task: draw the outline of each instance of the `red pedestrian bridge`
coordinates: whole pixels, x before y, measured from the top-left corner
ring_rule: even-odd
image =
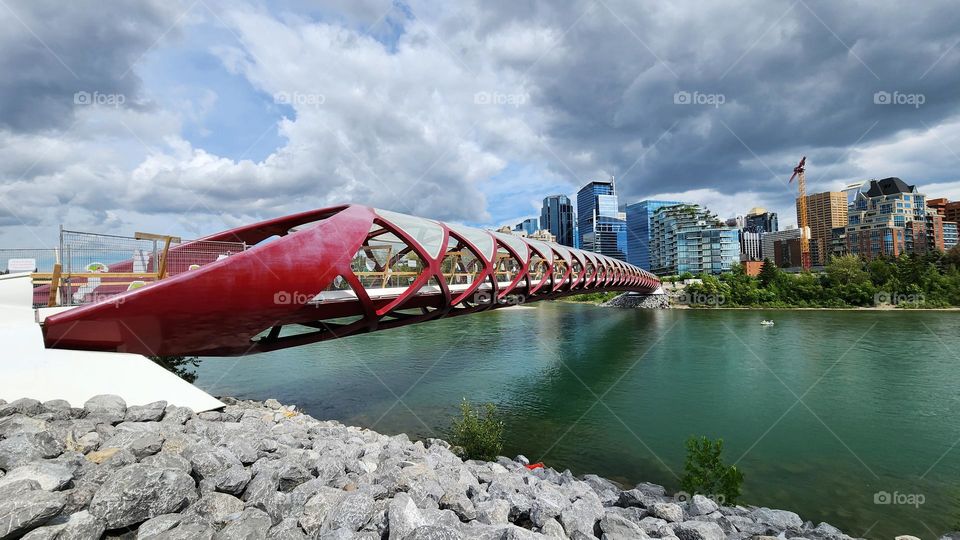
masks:
[[[651,293],[661,285],[654,275],[627,263],[591,252],[524,237],[440,222],[358,205],[346,205],[305,212],[232,229],[197,240],[177,243],[177,239],[138,234],[137,240],[167,238],[162,252],[139,250],[114,263],[90,262],[80,271],[63,271],[59,262],[54,273],[35,275],[34,302],[57,307],[38,309],[47,348],[129,352],[151,355],[235,356],[302,345],[325,340],[585,292],[624,291]],[[62,245],[59,256],[67,260],[81,250]]]

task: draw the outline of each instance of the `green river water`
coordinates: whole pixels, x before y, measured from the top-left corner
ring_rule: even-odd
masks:
[[[743,503],[795,510],[806,520],[830,522],[854,536],[889,538],[898,533],[933,538],[960,521],[960,314],[952,312],[873,311],[621,310],[576,304],[546,303],[433,322],[239,359],[203,359],[196,384],[214,394],[295,403],[313,416],[415,437],[442,437],[462,398],[496,403],[507,423],[505,454],[522,454],[560,470],[598,474],[627,484],[650,480],[678,491],[688,435],[723,437],[727,462],[735,462],[745,474]],[[771,328],[758,324],[765,317],[777,321]]]

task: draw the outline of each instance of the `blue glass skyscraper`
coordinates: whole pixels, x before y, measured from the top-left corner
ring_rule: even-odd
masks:
[[[744,229],[749,232],[760,233],[765,233],[776,232],[779,230],[778,225],[778,217],[776,212],[768,212],[761,208],[754,208],[745,218],[745,222]]]
[[[546,230],[553,234],[558,244],[574,247],[574,213],[573,206],[569,198],[564,195],[553,195],[544,198],[539,224],[541,229]]]
[[[577,215],[578,235],[580,244],[583,249],[588,249],[584,238],[591,238],[594,231],[594,224],[596,215],[604,215],[615,218],[617,210],[613,180],[609,181],[593,181],[582,187],[577,194]],[[614,196],[611,213],[609,201],[604,204],[606,214],[598,211],[600,205],[599,196]]]
[[[528,218],[517,224],[514,228],[515,231],[524,231],[527,235],[531,235],[539,229],[539,220],[536,218]]]
[[[592,181],[580,189],[577,195],[577,220],[580,248],[598,253],[626,261],[625,247],[623,243],[626,224],[619,214],[619,207],[613,179],[606,181]]]
[[[654,214],[659,208],[681,204],[679,201],[667,201],[646,200],[627,205],[626,212],[627,250],[629,263],[649,271],[651,270],[650,248],[651,234],[651,220]]]

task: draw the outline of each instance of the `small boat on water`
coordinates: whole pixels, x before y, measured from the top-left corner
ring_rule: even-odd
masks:
[[[760,323],[761,325],[766,326],[772,326],[775,324],[774,321],[770,320],[762,320]]]

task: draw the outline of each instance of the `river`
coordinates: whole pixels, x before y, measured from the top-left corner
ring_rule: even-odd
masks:
[[[619,310],[579,304],[545,303],[422,324],[240,359],[203,359],[196,384],[213,394],[296,403],[313,416],[415,437],[442,437],[462,398],[497,404],[507,425],[505,451],[579,474],[592,472],[627,484],[650,480],[677,491],[685,457],[684,439],[693,434],[725,439],[725,460],[736,463],[745,475],[743,502],[791,510],[814,522],[826,521],[857,537],[884,538],[907,533],[930,539],[960,521],[960,341],[956,313],[908,311]],[[774,319],[776,326],[760,326],[764,318]]]

